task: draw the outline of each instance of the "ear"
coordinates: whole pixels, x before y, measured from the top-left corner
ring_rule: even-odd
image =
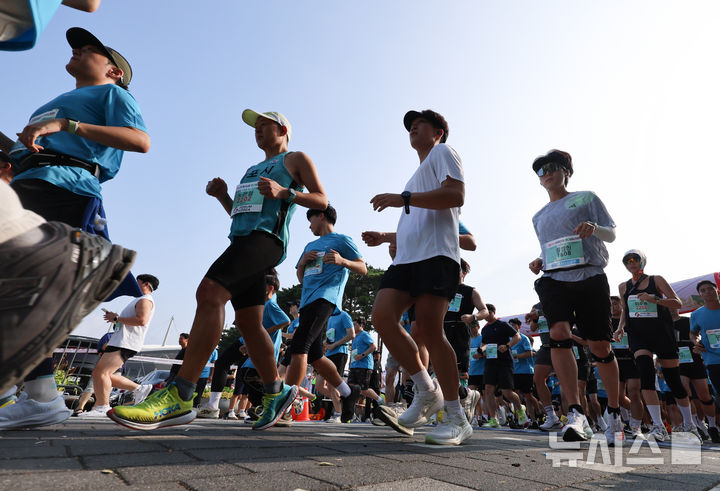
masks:
[[[108,70],[106,74],[107,77],[112,79],[116,82],[120,80],[123,76],[124,74],[123,70],[118,67],[114,65],[110,64],[109,66],[108,64]]]

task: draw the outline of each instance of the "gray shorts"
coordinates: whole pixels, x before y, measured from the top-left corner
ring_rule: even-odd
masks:
[[[400,366],[396,359],[389,353],[386,362],[386,370],[398,370]]]

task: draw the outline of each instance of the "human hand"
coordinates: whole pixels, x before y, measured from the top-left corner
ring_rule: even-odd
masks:
[[[582,222],[575,228],[573,232],[583,239],[590,237],[594,232],[597,227],[597,225],[591,222]]]
[[[373,197],[370,202],[373,206],[373,210],[380,212],[389,207],[395,207],[399,208],[404,206],[404,200],[400,194],[392,193],[386,193],[382,194],[379,194]]]
[[[219,199],[227,194],[228,190],[227,184],[222,178],[217,177],[207,182],[206,188],[206,193],[209,195]]]
[[[27,125],[22,131],[21,133],[17,133],[18,139],[21,143],[27,147],[31,152],[36,153],[45,148],[36,144],[35,140],[42,136],[57,133],[66,129],[68,124],[67,119],[61,118],[57,118],[55,119],[50,119]]]
[[[529,268],[533,273],[537,275],[541,271],[543,264],[543,262],[541,258],[536,258],[536,259],[529,263]]]

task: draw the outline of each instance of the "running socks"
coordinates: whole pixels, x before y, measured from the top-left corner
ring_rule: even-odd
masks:
[[[265,384],[263,385],[263,389],[265,394],[276,394],[282,391],[283,385],[283,381],[279,379],[269,384]]]
[[[181,377],[177,376],[174,381],[177,388],[179,397],[184,401],[188,401],[193,398],[196,387],[196,384],[185,379]]]
[[[445,408],[447,412],[450,417],[465,417],[464,412],[459,399],[451,401],[445,401]]]
[[[664,427],[661,414],[660,405],[653,405],[647,404],[646,406],[654,425]]]
[[[678,404],[677,406],[682,415],[683,419],[683,422],[687,425],[695,425],[693,421],[691,410],[691,406],[681,406]]]
[[[428,391],[433,390],[434,386],[433,382],[427,371],[428,370],[423,369],[415,374],[410,376],[416,386],[418,391]]]
[[[32,380],[26,380],[24,383],[24,390],[30,399],[44,403],[54,401],[58,396],[58,389],[53,375],[42,376]]]
[[[545,412],[548,417],[557,417],[554,410],[554,407],[551,405],[544,407]]]
[[[340,394],[341,397],[346,397],[350,395],[351,393],[351,389],[348,384],[344,381],[340,384],[336,388]]]

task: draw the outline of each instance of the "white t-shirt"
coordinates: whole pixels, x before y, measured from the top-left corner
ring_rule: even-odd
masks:
[[[153,298],[149,294],[137,298],[130,302],[120,313],[119,317],[132,317],[136,315],[135,305],[141,300],[146,299],[152,303],[152,307],[149,319],[147,325],[141,326],[134,326],[122,325],[113,335],[107,346],[113,346],[132,350],[138,352],[142,349],[148,328],[154,314],[155,307]]]
[[[411,206],[409,215],[402,208],[397,230],[397,252],[393,264],[401,264],[414,263],[438,256],[446,256],[460,264],[458,224],[460,211],[459,207],[440,210],[433,210]],[[460,157],[451,146],[440,143],[432,149],[405,186],[405,190],[414,193],[430,191],[440,188],[442,183],[449,177],[458,181],[464,182],[464,176]]]

